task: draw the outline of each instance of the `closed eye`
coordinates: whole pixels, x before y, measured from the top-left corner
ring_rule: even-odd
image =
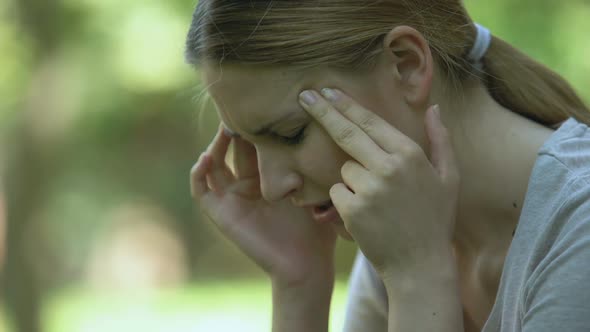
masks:
[[[298,129],[296,133],[294,135],[288,136],[276,135],[277,138],[283,143],[289,145],[297,145],[301,143],[305,137],[305,131],[307,127],[307,125],[305,125]]]

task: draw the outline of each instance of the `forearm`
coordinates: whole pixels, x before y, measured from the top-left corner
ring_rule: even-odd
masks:
[[[464,332],[463,316],[458,279],[458,275],[453,258],[440,259],[440,264],[428,265],[414,273],[400,273],[384,280],[389,302],[388,332],[434,331],[439,332]]]
[[[272,328],[272,332],[298,332],[302,331],[311,332],[327,332],[329,324],[329,312],[334,280],[333,276],[328,276],[319,280],[315,280],[304,285],[284,285],[279,282],[273,281],[272,286],[273,311]]]

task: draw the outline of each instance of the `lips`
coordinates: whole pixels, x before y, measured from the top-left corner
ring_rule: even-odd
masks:
[[[317,205],[314,207],[313,208],[314,212],[321,213],[326,211],[330,208],[334,206],[333,205],[332,200],[328,201],[319,205]]]
[[[332,223],[340,221],[340,217],[336,209],[331,201],[326,201],[326,202],[316,205],[311,208],[312,217],[319,223]]]

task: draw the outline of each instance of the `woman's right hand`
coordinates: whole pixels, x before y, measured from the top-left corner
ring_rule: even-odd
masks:
[[[269,274],[272,280],[283,285],[297,285],[313,280],[333,281],[333,257],[336,238],[336,232],[328,225],[320,225],[312,219],[309,212],[290,203],[287,199],[274,203],[269,203],[262,198],[260,188],[260,177],[258,169],[256,151],[253,145],[240,138],[227,136],[221,124],[218,132],[206,151],[201,156],[191,171],[191,193],[203,212],[210,218],[220,231]],[[231,140],[234,140],[233,153],[233,172],[225,162]]]

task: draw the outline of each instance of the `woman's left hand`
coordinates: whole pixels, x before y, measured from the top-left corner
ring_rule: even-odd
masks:
[[[323,89],[322,94],[309,90],[316,102],[307,102],[300,96],[300,103],[321,125],[341,148],[354,159],[346,162],[341,169],[343,183],[335,184],[330,191],[330,196],[345,225],[363,252],[384,279],[398,273],[414,275],[435,270],[452,259],[452,245],[460,178],[448,132],[442,123],[437,106],[430,107],[425,116],[425,127],[430,143],[430,159],[419,145],[377,115],[367,110],[340,91]]]

